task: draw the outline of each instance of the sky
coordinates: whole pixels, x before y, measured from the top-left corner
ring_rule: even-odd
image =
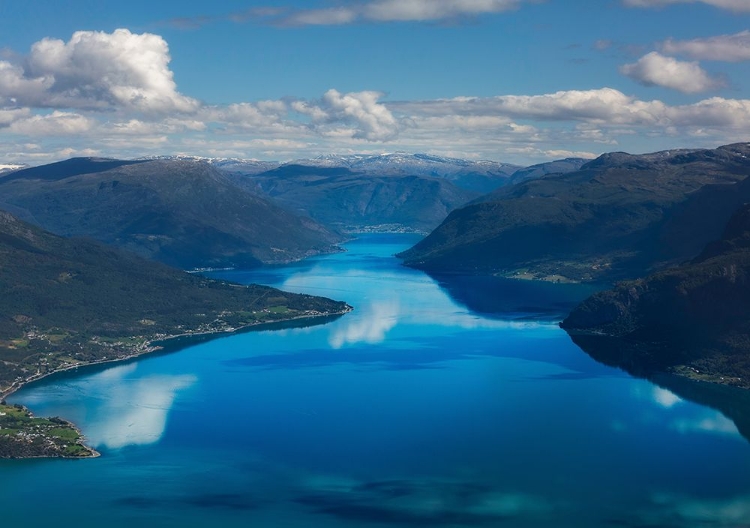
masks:
[[[524,165],[573,156],[592,157],[611,150],[639,153],[669,149],[714,147],[750,139],[750,0],[244,0],[200,1],[0,0],[0,164],[40,164],[78,156],[130,158],[174,154],[286,161],[330,154],[417,152],[473,159],[488,159]]]

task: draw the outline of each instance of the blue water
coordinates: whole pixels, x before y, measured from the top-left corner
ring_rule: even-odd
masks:
[[[691,403],[668,390],[594,362],[554,324],[576,300],[589,293],[582,288],[501,281],[453,281],[451,285],[403,267],[391,255],[415,242],[411,235],[368,235],[347,245],[347,252],[284,267],[214,274],[235,281],[261,283],[348,301],[355,311],[325,325],[237,334],[116,366],[85,369],[32,384],[10,398],[41,415],[58,415],[76,422],[103,457],[90,460],[0,461],[3,488],[0,498],[1,526],[250,526],[254,527],[463,526],[727,526],[750,526],[750,444],[738,432],[735,423],[716,410]]]

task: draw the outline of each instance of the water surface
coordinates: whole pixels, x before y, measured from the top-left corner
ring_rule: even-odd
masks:
[[[28,386],[8,400],[28,406],[39,415],[58,415],[76,422],[103,457],[84,461],[41,460],[0,462],[4,485],[0,501],[3,525],[38,526],[230,526],[287,527],[536,526],[746,526],[750,517],[750,445],[738,432],[734,423],[717,410],[688,402],[669,390],[594,362],[554,324],[588,290],[572,287],[466,278],[444,282],[401,266],[392,256],[415,241],[411,235],[367,235],[349,244],[347,252],[288,266],[249,271],[218,272],[213,275],[241,282],[255,282],[348,301],[356,310],[328,324],[239,334],[197,344],[175,353],[58,376]]]

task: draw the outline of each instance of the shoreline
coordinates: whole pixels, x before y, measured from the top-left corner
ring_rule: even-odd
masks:
[[[0,394],[0,401],[5,402],[6,398],[10,396],[28,384],[39,381],[53,375],[76,370],[81,367],[87,367],[127,361],[166,349],[161,344],[171,341],[175,341],[181,338],[201,336],[219,336],[223,334],[231,335],[246,329],[273,325],[279,323],[285,323],[301,320],[340,316],[353,311],[353,307],[347,305],[342,311],[292,317],[275,321],[251,323],[234,328],[197,332],[187,332],[171,335],[157,339],[147,340],[144,346],[136,352],[117,358],[88,362],[57,369],[42,375],[31,376],[13,385]],[[77,443],[87,452],[87,456],[36,456],[20,457],[16,460],[47,459],[58,459],[71,460],[100,458],[101,454],[94,448],[86,444],[86,438],[77,425],[63,418],[59,418],[68,426],[76,432],[79,436]],[[177,347],[169,353],[180,351],[183,347]],[[33,412],[23,405],[22,407],[33,416]]]
[[[347,305],[347,309],[337,312],[324,313],[312,315],[303,315],[274,321],[256,322],[246,324],[235,328],[206,331],[186,332],[179,334],[168,335],[157,339],[145,340],[145,347],[136,352],[119,357],[80,363],[61,368],[39,375],[33,375],[19,382],[15,382],[7,389],[0,393],[0,400],[4,400],[28,384],[42,380],[53,375],[74,370],[79,368],[123,362],[163,350],[166,347],[153,344],[158,343],[164,343],[186,337],[230,335],[249,328],[260,327],[293,321],[326,317],[341,316],[353,311],[353,307]],[[173,352],[179,351],[182,347],[178,347]]]

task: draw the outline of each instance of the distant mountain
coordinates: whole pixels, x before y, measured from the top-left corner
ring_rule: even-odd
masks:
[[[332,228],[347,231],[353,231],[365,229],[400,230],[428,232],[439,224],[451,210],[476,197],[476,193],[458,187],[446,179],[412,175],[362,173],[341,167],[320,167],[287,164],[271,171],[252,176],[229,174],[234,182],[254,192],[261,192],[289,210],[301,215],[307,215]]]
[[[301,158],[290,162],[265,161],[237,158],[211,158],[181,155],[148,157],[144,160],[195,161],[203,161],[231,173],[245,175],[254,175],[284,166],[300,166],[324,169],[342,168],[358,173],[374,176],[417,176],[447,179],[459,187],[480,193],[486,193],[510,182],[512,174],[522,168],[517,165],[485,160],[471,160],[420,154],[395,153],[376,155],[361,154],[343,155],[326,155],[313,158]],[[564,162],[559,169],[564,170]]]
[[[719,236],[722,224],[733,211],[732,205],[741,194],[750,190],[749,183],[735,184],[750,176],[750,144],[736,144],[709,150],[681,150],[642,155],[619,153],[606,154],[582,166],[579,170],[563,174],[551,174],[499,189],[487,197],[452,212],[440,226],[416,246],[401,254],[407,265],[434,271],[464,271],[556,280],[599,281],[641,276],[653,269],[694,257],[702,245]]]
[[[18,171],[0,179],[0,207],[57,234],[68,236],[86,236],[131,250],[141,255],[182,268],[245,266],[291,261],[311,255],[335,250],[334,246],[341,238],[312,220],[294,215],[263,198],[236,187],[224,172],[205,162],[182,160],[142,160],[130,161],[87,158],[77,158],[66,161]]]
[[[347,304],[322,298],[288,293],[264,286],[239,286],[186,273],[91,240],[59,237],[16,219],[8,213],[0,212],[0,370],[0,395],[15,384],[70,366],[140,354],[154,349],[150,342],[169,335],[225,331],[245,325],[307,316],[343,313],[348,310]]]
[[[579,170],[583,165],[591,160],[583,158],[566,158],[564,159],[542,163],[519,169],[513,173],[510,178],[510,183],[518,183],[526,180],[538,178],[550,174],[562,174]]]
[[[619,283],[614,289],[595,294],[576,308],[560,325],[572,334],[574,340],[594,358],[606,363],[616,365],[636,374],[647,375],[655,371],[667,370],[689,377],[750,388],[750,204],[745,204],[730,220],[721,239],[708,245],[700,255],[689,263],[650,275],[644,279]]]
[[[322,156],[317,158],[296,160],[286,165],[326,168],[345,168],[351,171],[373,176],[417,176],[447,179],[460,188],[481,193],[485,193],[510,182],[510,175],[522,167],[515,165],[492,161],[478,161],[421,154],[394,153],[379,155]]]
[[[234,171],[248,175],[261,173],[279,167],[282,163],[274,161],[265,161],[253,159],[233,158],[217,158],[182,155],[175,155],[171,156],[152,156],[139,159],[151,161],[155,160],[168,161],[187,161],[202,162],[210,164],[215,167],[227,171]]]

